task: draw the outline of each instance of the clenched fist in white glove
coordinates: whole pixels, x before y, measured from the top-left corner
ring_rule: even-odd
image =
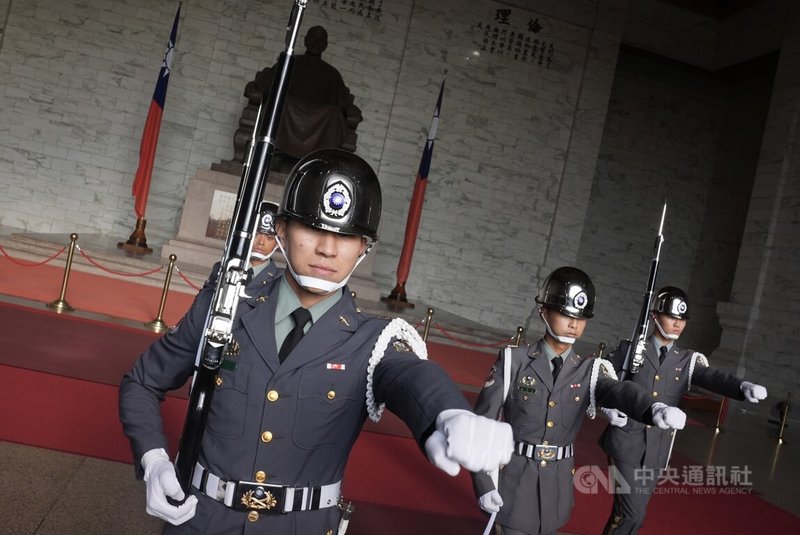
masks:
[[[600,410],[609,421],[612,426],[623,427],[627,424],[628,418],[626,414],[622,412],[617,409],[600,407]]]
[[[494,489],[482,495],[479,499],[479,504],[482,510],[488,513],[497,513],[503,505],[503,501],[499,493],[496,489]]]
[[[764,400],[767,396],[767,391],[765,387],[760,385],[745,381],[741,383],[740,388],[744,395],[747,401],[754,403],[758,403],[759,400]]]
[[[683,429],[686,421],[686,414],[681,410],[675,407],[672,407],[660,402],[656,402],[651,406],[652,412],[652,419],[654,424],[661,429]]]
[[[473,414],[469,411],[460,409],[450,409],[441,412],[436,419],[435,430],[426,441],[424,447],[429,460],[436,466],[453,477],[458,474],[461,466],[472,472],[487,472],[509,463],[513,450],[513,438],[511,428],[509,424]]]
[[[167,496],[175,500],[180,501],[184,499],[185,495],[179,484],[174,468],[166,452],[163,448],[148,450],[143,456],[141,462],[144,469],[144,478],[147,490],[147,499],[146,512],[151,515],[162,519],[174,525],[179,525],[194,517],[197,500],[196,496],[191,496],[183,503],[177,506],[171,505],[167,500]]]

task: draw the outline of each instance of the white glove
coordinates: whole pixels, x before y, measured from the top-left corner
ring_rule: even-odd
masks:
[[[745,381],[741,383],[740,388],[744,395],[747,401],[754,403],[758,403],[759,400],[764,400],[767,396],[767,391],[765,387],[760,385]]]
[[[620,427],[624,427],[628,422],[628,418],[626,414],[622,412],[617,409],[600,407],[600,410],[603,414],[609,421],[612,426]]]
[[[652,419],[655,425],[661,429],[683,429],[686,421],[686,414],[681,410],[675,407],[672,407],[660,402],[656,402],[651,406],[652,412]]]
[[[166,452],[163,448],[148,450],[143,456],[141,462],[144,469],[144,479],[147,489],[147,499],[146,512],[151,515],[162,519],[174,525],[179,525],[194,517],[197,500],[196,496],[191,496],[183,503],[177,506],[171,505],[167,500],[167,496],[175,500],[180,501],[184,499],[185,495],[179,484],[174,468]]]
[[[452,476],[458,475],[461,466],[472,472],[488,472],[508,463],[513,452],[513,438],[511,428],[509,424],[478,416],[469,411],[460,409],[448,409],[440,413],[436,420],[436,429],[426,441],[424,446],[429,459],[434,465]]]
[[[494,489],[482,495],[479,499],[479,504],[482,510],[488,513],[497,513],[503,505],[503,501],[499,493],[496,489]]]

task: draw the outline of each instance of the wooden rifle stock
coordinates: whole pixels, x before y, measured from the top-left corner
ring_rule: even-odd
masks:
[[[175,463],[178,479],[184,492],[189,495],[194,469],[197,462],[218,372],[225,352],[232,340],[231,332],[239,299],[249,278],[249,258],[253,245],[259,207],[264,195],[280,119],[290,80],[294,47],[307,0],[295,0],[287,27],[286,48],[281,54],[269,91],[263,93],[247,159],[244,164],[234,212],[206,322],[204,335],[199,345],[187,414]]]
[[[643,300],[636,326],[630,340],[623,341],[619,348],[625,352],[620,378],[622,380],[638,372],[643,362],[646,340],[650,317],[650,309],[656,281],[660,258],[661,247],[664,241],[663,233],[667,204],[665,200],[663,208],[659,229],[654,245],[654,250],[647,282],[646,290],[643,296]]]

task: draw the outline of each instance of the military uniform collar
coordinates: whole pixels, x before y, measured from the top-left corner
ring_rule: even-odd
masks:
[[[280,280],[277,295],[277,300],[275,318],[275,322],[277,323],[285,319],[296,309],[303,306],[286,279],[286,273]],[[312,318],[312,325],[316,322],[342,298],[342,290],[340,289],[308,308]]]

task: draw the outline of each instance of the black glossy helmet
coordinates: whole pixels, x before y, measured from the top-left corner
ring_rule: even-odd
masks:
[[[580,319],[587,319],[593,317],[593,308],[595,301],[595,288],[587,274],[578,268],[567,266],[556,269],[546,278],[535,300],[543,307],[553,309],[567,316]]]
[[[278,209],[278,205],[275,203],[264,201],[260,206],[257,232],[273,236],[275,235],[275,219]]]
[[[377,176],[369,164],[357,155],[341,149],[321,149],[308,154],[297,163],[288,175],[282,200],[277,215],[294,218],[317,229],[351,235],[367,236],[373,240],[378,240],[377,232],[381,211],[381,191]]]
[[[658,291],[655,298],[653,306],[653,312],[662,313],[678,319],[689,319],[688,310],[688,298],[685,292],[676,287],[670,286],[665,286]]]

